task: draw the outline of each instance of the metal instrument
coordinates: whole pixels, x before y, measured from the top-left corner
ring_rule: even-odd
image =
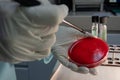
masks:
[[[80,27],[76,27],[78,26],[74,25],[71,23],[65,20],[63,20],[63,24],[64,23],[68,25],[70,26],[68,27],[71,27],[75,29],[88,36],[92,36],[92,34],[86,31],[82,28]]]

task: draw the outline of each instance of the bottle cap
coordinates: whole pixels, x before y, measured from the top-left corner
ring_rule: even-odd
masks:
[[[99,22],[99,16],[92,16],[92,22]]]
[[[100,18],[100,23],[102,23],[106,24],[107,22],[108,16],[103,16],[101,17]]]

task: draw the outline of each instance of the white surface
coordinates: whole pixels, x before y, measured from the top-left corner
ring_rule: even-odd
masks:
[[[72,71],[62,65],[60,65],[50,80],[120,80],[120,67],[115,67],[101,66],[97,67],[98,73],[99,74],[95,76],[90,74],[80,74]]]

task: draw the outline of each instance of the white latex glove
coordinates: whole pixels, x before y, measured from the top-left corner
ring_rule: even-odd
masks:
[[[53,45],[52,52],[53,54],[62,64],[68,68],[69,68],[74,71],[80,73],[85,73],[83,74],[88,73],[90,73],[94,75],[98,74],[97,73],[96,69],[94,68],[88,68],[83,66],[79,67],[75,64],[69,61],[67,55],[68,57],[67,52],[68,54],[68,49],[72,43],[79,39],[86,36],[83,35],[83,34],[76,30],[72,28],[68,27],[61,26],[60,25],[59,30],[56,35],[57,36],[57,40],[54,46]]]
[[[56,38],[55,33],[57,32],[59,24],[61,23],[63,19],[67,16],[68,12],[68,8],[64,5],[53,5],[47,0],[38,0],[41,1],[41,5],[39,5],[31,7],[20,7],[18,3],[11,1],[0,1],[0,13],[2,13],[2,15],[0,15],[0,54],[0,61],[4,61],[12,63],[17,63],[25,61],[30,61],[43,59],[45,57],[50,54],[51,48],[55,42],[56,40]],[[13,4],[15,8],[13,10]],[[12,11],[12,13],[8,13]],[[6,13],[5,15],[3,14]],[[7,10],[7,14],[6,12]],[[9,5],[11,6],[8,6]],[[4,8],[5,7],[7,8]]]

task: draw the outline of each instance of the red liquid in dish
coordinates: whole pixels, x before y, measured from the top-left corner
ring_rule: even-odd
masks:
[[[107,44],[107,43],[102,40],[98,38],[90,37],[85,37],[87,38],[83,38],[77,41],[72,44],[68,51],[68,55],[70,60],[71,61],[75,63],[79,66],[85,66],[90,68],[93,67],[100,65],[103,61],[105,61],[109,48]]]

